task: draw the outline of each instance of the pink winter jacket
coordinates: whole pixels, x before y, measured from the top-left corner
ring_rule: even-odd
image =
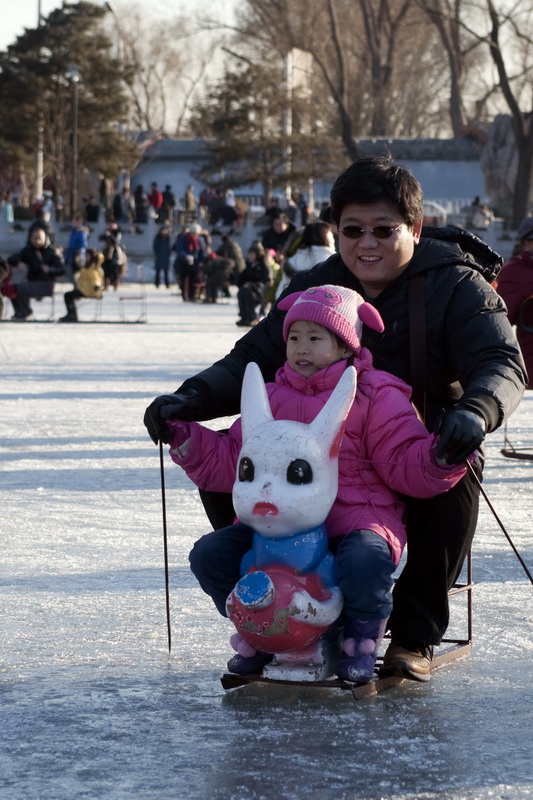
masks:
[[[466,465],[439,467],[432,456],[439,438],[429,433],[418,418],[410,400],[411,388],[400,379],[388,373],[373,368],[371,353],[362,347],[359,356],[353,360],[358,377],[356,398],[349,414],[339,458],[339,487],[336,500],[326,520],[326,528],[330,537],[347,534],[355,530],[371,530],[382,536],[389,543],[394,561],[398,563],[407,538],[402,520],[404,507],[400,494],[426,498],[450,490],[466,473]],[[199,488],[221,492],[231,492],[236,476],[236,467],[241,446],[241,426],[239,418],[224,435],[194,422],[188,423],[170,419],[167,424],[176,436],[170,443],[170,454]],[[266,385],[274,418],[311,422],[325,404],[347,364],[344,360],[328,367],[305,379],[286,364],[276,374],[275,382]],[[179,444],[184,438],[184,425],[191,436],[186,445],[180,452]]]

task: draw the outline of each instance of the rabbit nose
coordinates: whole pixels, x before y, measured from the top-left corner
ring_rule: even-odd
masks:
[[[265,483],[263,486],[263,491],[268,492],[269,492],[272,486],[272,484],[269,480],[269,482],[265,482]]]

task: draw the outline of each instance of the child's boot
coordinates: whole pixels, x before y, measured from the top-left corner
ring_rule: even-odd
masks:
[[[244,676],[249,675],[256,675],[261,673],[263,668],[273,660],[273,654],[258,651],[246,643],[238,634],[234,634],[230,639],[231,646],[238,652],[227,662],[227,671]]]
[[[245,657],[237,653],[227,662],[227,668],[229,672],[244,676],[249,675],[260,675],[264,667],[272,661],[274,655],[257,651],[254,656]]]
[[[374,676],[374,669],[379,647],[386,629],[387,619],[375,620],[359,620],[348,617],[345,622],[344,631],[343,654],[339,660],[337,674],[339,678],[357,683],[368,683]]]

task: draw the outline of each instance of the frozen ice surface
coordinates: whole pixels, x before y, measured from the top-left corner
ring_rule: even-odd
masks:
[[[104,298],[103,324],[1,324],[0,482],[2,546],[0,573],[2,624],[0,659],[0,800],[70,800],[74,798],[214,800],[406,800],[427,798],[512,800],[533,797],[533,717],[532,712],[533,588],[484,501],[474,551],[474,647],[472,655],[435,673],[429,684],[409,683],[363,702],[317,690],[243,690],[225,694],[218,681],[230,654],[228,622],[218,617],[188,571],[187,554],[194,540],[209,528],[194,486],[166,459],[173,648],[169,657],[166,632],[159,456],[141,424],[144,410],[151,398],[177,388],[181,381],[226,353],[239,334],[235,299],[216,306],[185,304],[174,293],[149,287],[147,324],[118,324],[118,299],[112,294]],[[528,566],[533,569],[531,462],[506,459],[501,454],[503,431],[489,437],[485,489]],[[509,424],[508,436],[515,447],[533,447],[533,392],[528,393]],[[455,598],[450,633],[460,637],[465,633],[464,603]],[[89,304],[80,307],[81,319],[91,319]]]

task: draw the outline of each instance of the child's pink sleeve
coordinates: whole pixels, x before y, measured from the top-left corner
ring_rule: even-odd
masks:
[[[171,431],[172,437],[169,443],[169,452],[173,461],[180,464],[181,460],[185,458],[187,454],[190,437],[190,427],[188,423],[181,420],[171,419],[166,421],[167,428]]]

